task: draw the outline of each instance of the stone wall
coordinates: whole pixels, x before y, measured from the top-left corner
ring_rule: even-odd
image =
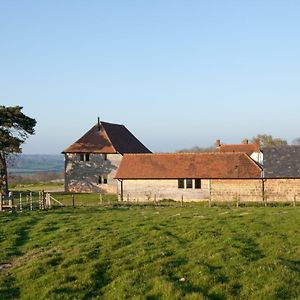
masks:
[[[155,195],[157,200],[166,199],[173,199],[179,202],[182,196],[184,201],[208,201],[210,197],[212,202],[236,202],[238,196],[239,202],[293,202],[296,196],[296,201],[300,202],[300,179],[268,179],[263,181],[262,179],[240,179],[234,180],[230,179],[212,180],[201,180],[202,185],[200,189],[179,189],[177,180],[123,180],[123,201],[138,201],[142,202],[147,201],[154,201]],[[121,193],[121,186],[119,183],[118,188],[119,200]]]
[[[118,154],[107,154],[107,158],[105,161],[104,155],[100,154],[89,154],[89,161],[80,161],[80,154],[76,154],[66,153],[65,156],[65,191],[70,192],[86,192],[117,193],[117,180],[114,178],[116,174],[117,169],[122,159],[122,155]],[[107,175],[108,184],[99,184],[99,176],[104,176],[102,175]]]
[[[238,197],[240,201],[262,202],[263,193],[262,188],[263,188],[262,179],[237,179],[239,180],[225,179],[220,180],[212,179],[211,182],[211,201],[221,202],[224,201],[236,201],[236,197]]]
[[[294,201],[295,196],[297,201],[300,201],[300,179],[265,179],[265,196],[267,201],[275,202],[279,202],[283,201],[286,202],[290,202]]]
[[[137,201],[141,202],[150,201],[158,200],[167,199],[172,199],[177,201],[181,201],[182,196],[184,201],[190,201],[209,200],[209,180],[201,180],[201,189],[195,189],[193,179],[193,188],[189,189],[186,188],[182,189],[178,189],[178,180],[174,179],[152,180],[148,179],[146,180],[123,180],[123,201]],[[121,185],[119,182],[118,189],[118,195],[120,200],[121,194]]]

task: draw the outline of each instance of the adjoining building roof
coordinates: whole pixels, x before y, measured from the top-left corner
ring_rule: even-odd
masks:
[[[151,153],[151,151],[140,142],[124,125],[110,123],[104,122],[100,122],[94,126],[85,134],[78,140],[62,152],[65,153],[118,153],[122,154],[127,153]]]
[[[285,146],[275,147],[268,147],[264,148],[264,178],[300,178],[300,146],[290,145]]]
[[[218,152],[242,152],[247,154],[250,155],[255,152],[260,152],[260,146],[259,142],[251,144],[248,143],[248,140],[246,143],[238,144],[221,144],[219,140],[217,141],[216,150]]]
[[[118,169],[116,176],[117,179],[167,179],[190,178],[198,178],[207,179],[211,178],[218,179],[240,179],[261,178],[262,168],[257,164],[245,153],[178,153],[174,154],[125,154]]]

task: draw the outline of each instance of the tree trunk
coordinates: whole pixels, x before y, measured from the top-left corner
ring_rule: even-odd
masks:
[[[6,155],[2,150],[0,153],[0,161],[1,165],[0,166],[1,180],[0,185],[1,191],[3,195],[8,195],[8,175],[7,170]]]

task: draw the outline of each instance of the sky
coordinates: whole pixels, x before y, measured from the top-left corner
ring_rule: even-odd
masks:
[[[100,119],[107,122],[123,124],[153,152],[169,152],[196,146],[205,147],[213,145],[218,138],[224,143],[239,143],[242,139],[265,133],[291,141],[299,136],[300,88],[300,2],[289,0],[244,0],[228,1],[174,0],[131,1],[53,0],[45,1],[0,0],[0,105],[11,106],[18,105],[23,106],[23,112],[37,120],[36,134],[28,138],[22,152],[29,154],[57,154],[78,139]]]

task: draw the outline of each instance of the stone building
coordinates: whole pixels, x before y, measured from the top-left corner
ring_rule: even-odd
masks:
[[[125,153],[151,153],[151,151],[146,147],[123,125],[97,121],[99,122],[78,140],[62,152],[65,156],[65,191],[70,192],[90,192],[113,193],[117,193],[117,180],[115,179],[116,171]]]
[[[254,143],[249,143],[247,139],[246,139],[240,144],[221,144],[221,141],[219,140],[216,141],[216,152],[222,152],[220,153],[229,152],[242,152],[247,154],[254,160],[262,165],[263,163],[263,153],[260,148],[260,144],[258,140]]]
[[[247,189],[252,196],[261,198],[262,192],[261,188],[262,184],[262,168],[245,153],[229,153],[186,153],[164,154],[126,154],[123,158],[118,170],[116,177],[119,181],[118,190],[120,200],[139,201],[151,201],[164,199],[168,199],[190,201],[195,201],[211,199],[216,201],[219,197],[231,201],[237,192],[245,192]]]
[[[300,202],[300,146],[296,145],[283,145],[285,146],[273,147],[268,147],[264,148],[264,186],[266,198],[269,201],[284,201],[289,202],[296,201]]]

